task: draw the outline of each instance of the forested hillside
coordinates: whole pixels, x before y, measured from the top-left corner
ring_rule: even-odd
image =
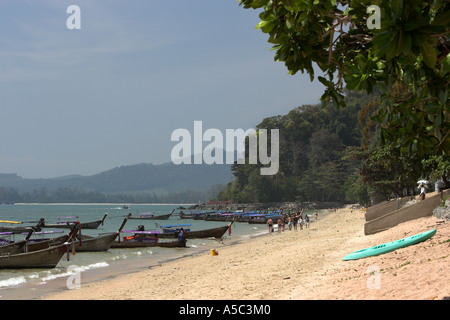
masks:
[[[331,105],[323,108],[319,105],[303,105],[292,110],[286,115],[267,118],[257,125],[257,129],[279,129],[280,141],[280,165],[279,172],[272,176],[261,176],[259,170],[260,165],[234,165],[232,169],[235,179],[219,196],[220,201],[230,199],[237,202],[305,201],[343,201],[350,186],[359,175],[360,161],[350,159],[346,156],[351,148],[360,147],[362,138],[361,127],[358,122],[358,114],[362,107],[370,102],[373,97],[351,92],[347,92],[347,108],[337,109]]]
[[[232,170],[235,178],[218,197],[219,200],[231,200],[235,202],[254,202],[299,201],[311,202],[332,201],[368,203],[371,196],[380,200],[393,196],[415,193],[418,178],[428,178],[432,180],[443,179],[446,184],[450,162],[448,155],[430,154],[422,156],[402,151],[400,147],[391,145],[379,146],[373,119],[378,115],[379,105],[378,94],[368,95],[347,91],[346,96],[346,107],[337,109],[333,106],[305,105],[293,109],[286,115],[267,118],[257,125],[258,129],[279,129],[280,141],[280,163],[279,172],[272,176],[260,176],[260,165],[233,165]]]
[[[83,176],[77,175],[47,179],[26,179],[14,174],[0,174],[0,203],[5,202],[99,202],[154,203],[168,202],[189,203],[207,200],[216,196],[219,191],[233,178],[229,165],[176,165],[171,162],[159,165],[149,164],[139,164],[119,167],[89,176]]]

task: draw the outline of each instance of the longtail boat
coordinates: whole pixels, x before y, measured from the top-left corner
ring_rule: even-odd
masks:
[[[222,213],[218,212],[219,213],[207,215],[205,218],[206,221],[231,221],[236,220],[234,221],[239,221],[240,217],[241,217],[242,213],[234,213],[226,212]]]
[[[40,234],[61,233],[57,231],[41,232],[35,232],[32,230],[25,234],[27,235],[24,240],[10,243],[5,245],[0,246],[0,254],[4,254],[8,253],[11,254],[15,254],[36,251],[41,250],[47,248],[51,246],[56,246],[66,242],[72,237],[76,230],[76,228],[72,228],[71,233],[56,238],[50,239],[31,239],[32,235]]]
[[[195,231],[188,229],[184,230],[186,239],[201,238],[212,238],[221,239],[226,232],[231,230],[231,226],[235,221],[234,219],[232,222],[225,226],[218,227],[214,228]],[[181,229],[180,228],[184,226],[188,226],[190,224],[185,224],[183,225],[171,225],[159,226],[163,229],[163,233],[155,233],[155,236],[159,238],[177,238],[179,233]],[[167,229],[171,229],[170,231]]]
[[[201,220],[205,220],[210,214],[214,214],[217,212],[215,211],[191,211],[188,213],[184,213],[182,210],[179,214],[180,219],[186,219]]]
[[[228,224],[230,225],[214,228],[195,231],[189,230],[191,231],[186,231],[185,236],[187,239],[192,238],[214,238],[218,239],[222,238],[229,228],[231,224]],[[164,233],[158,234],[159,239],[160,238],[175,238],[178,236],[179,230],[178,232],[168,233]]]
[[[156,223],[154,224],[157,226],[158,226],[163,229],[163,233],[174,234],[172,233],[177,233],[183,228],[185,232],[189,232],[190,230],[191,229],[185,227],[189,227],[193,224],[181,224],[169,225],[165,225],[161,226]]]
[[[24,240],[16,242],[11,242],[11,243],[0,246],[0,255],[9,254],[17,254],[23,252],[27,244],[29,239],[34,231],[30,230],[28,234]],[[2,232],[1,235],[6,235],[10,236],[14,234],[13,232]]]
[[[145,213],[141,213],[137,215],[139,216],[132,216],[131,214],[127,217],[130,219],[150,220],[168,220],[175,210],[175,209],[169,214],[155,216],[153,212]]]
[[[68,222],[69,224],[68,226],[67,222],[61,222],[54,224],[49,224],[45,223],[45,219],[41,217],[39,226],[45,228],[69,228],[76,224],[78,222],[72,221],[73,222]],[[103,225],[104,221],[109,213],[105,213],[104,217],[100,220],[93,221],[91,222],[79,223],[79,227],[82,229],[96,229],[101,225]]]
[[[29,244],[31,244],[39,242],[44,242],[49,240],[52,241],[57,241],[55,242],[60,245],[61,241],[58,242],[58,238],[59,239],[67,238],[67,234],[60,237],[54,238],[48,238],[50,237],[43,238],[46,236],[53,235],[62,234],[66,231],[62,230],[52,230],[50,231],[36,231],[31,234],[34,236],[42,236],[42,238],[30,238],[29,240]],[[29,233],[23,233],[23,235],[27,235]],[[68,239],[66,239],[62,242],[64,242]]]
[[[113,242],[117,237],[119,233],[113,232],[115,233],[110,233],[105,235],[101,235],[97,237],[93,237],[85,235],[82,235],[82,241],[75,240],[75,250],[78,252],[88,252],[107,251],[111,246]]]
[[[67,241],[70,235],[65,235],[57,238],[51,239],[31,239],[30,236],[32,235],[44,233],[46,234],[49,232],[34,232],[31,230],[27,235],[27,236],[24,240],[15,242],[11,242],[0,246],[0,254],[7,254],[5,253],[15,254],[35,251],[47,248],[53,246],[61,244]],[[0,233],[1,234],[14,234],[10,232]]]
[[[159,241],[159,238],[155,237],[155,231],[140,231],[133,230],[129,231],[121,231],[127,233],[132,233],[132,236],[124,237],[122,241],[114,241],[110,248],[132,248],[155,247],[164,247],[168,248],[181,247],[186,247],[186,241],[181,242],[177,241],[173,241],[163,242]]]
[[[14,254],[0,254],[0,269],[6,269],[29,268],[54,268],[59,262],[66,251],[67,252],[68,248],[66,244],[61,244],[61,245],[49,247],[45,249],[30,252]]]
[[[40,226],[39,222],[36,226],[18,226],[18,224],[22,224],[24,222],[14,221],[4,220],[0,220],[0,223],[4,223],[11,224],[11,226],[0,226],[0,232],[13,232],[14,234],[18,234],[32,230],[40,231]]]
[[[50,246],[46,248],[38,250],[18,253],[4,253],[0,254],[0,269],[12,269],[35,268],[54,268],[59,262],[64,254],[69,251],[70,242],[66,242],[55,246]],[[77,229],[77,227],[73,226],[67,240],[72,241],[72,236]],[[27,249],[27,246],[23,247]]]
[[[75,251],[82,252],[89,252],[106,251],[110,248],[114,241],[120,234],[128,219],[126,216],[122,224],[116,232],[104,234],[97,237],[93,237],[85,235],[81,235],[81,241],[79,235],[75,242]]]

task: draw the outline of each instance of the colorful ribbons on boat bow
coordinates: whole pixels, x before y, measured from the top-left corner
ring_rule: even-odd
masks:
[[[78,231],[79,245],[82,246],[82,238],[81,229],[81,225],[79,221],[76,221],[76,224]]]

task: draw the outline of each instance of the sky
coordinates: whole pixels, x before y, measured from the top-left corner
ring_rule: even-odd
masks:
[[[283,63],[274,62],[274,52],[267,40],[268,36],[255,28],[258,21],[258,11],[241,8],[236,0],[130,0],[0,0],[0,173],[15,173],[24,178],[50,178],[74,174],[91,175],[120,166],[147,163],[159,164],[171,161],[171,151],[178,142],[170,141],[173,130],[183,128],[193,132],[194,121],[202,121],[203,130],[214,128],[220,130],[253,128],[267,117],[286,114],[298,105],[318,103],[324,89],[317,81],[311,83],[308,74],[289,75]],[[73,13],[66,12],[70,4],[80,7],[80,29],[69,29],[66,23]]]

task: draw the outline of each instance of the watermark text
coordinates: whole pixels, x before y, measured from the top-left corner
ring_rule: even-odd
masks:
[[[69,30],[72,30],[77,29],[77,30],[81,29],[81,10],[79,6],[75,5],[71,5],[67,7],[66,13],[71,14],[67,19],[66,21],[66,25]]]
[[[189,130],[182,128],[177,129],[172,132],[171,140],[180,142],[172,148],[171,155],[171,159],[174,164],[191,164],[193,159],[193,164],[223,164],[225,159],[225,164],[234,164],[235,160],[235,150],[237,153],[237,164],[244,164],[245,142],[247,136],[249,140],[249,148],[248,152],[249,164],[257,164],[259,156],[259,163],[270,166],[260,168],[261,175],[273,175],[277,173],[279,168],[279,129],[270,129],[270,157],[268,151],[268,138],[267,129],[249,129],[245,131],[242,129],[225,129],[225,137],[220,130],[213,128],[208,129],[203,132],[203,125],[202,121],[194,121],[193,136]],[[203,142],[210,142],[210,143],[203,148]]]

